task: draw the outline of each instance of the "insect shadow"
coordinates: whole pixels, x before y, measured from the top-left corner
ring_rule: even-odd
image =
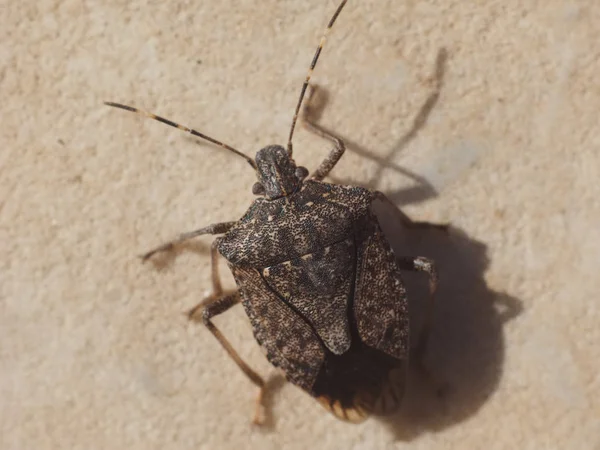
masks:
[[[459,423],[476,413],[496,389],[501,378],[505,353],[503,326],[522,312],[522,302],[514,297],[490,289],[483,278],[489,263],[486,245],[469,237],[461,230],[451,227],[446,231],[430,227],[408,229],[400,223],[401,214],[395,205],[390,202],[378,209],[378,216],[383,230],[396,254],[424,256],[435,260],[440,279],[431,336],[425,358],[425,364],[434,380],[424,380],[418,370],[409,370],[407,389],[400,411],[394,415],[380,419],[390,427],[396,439],[408,441],[413,439],[423,432],[438,431]],[[407,288],[411,321],[411,337],[417,335],[427,299],[427,280],[412,273],[405,273],[404,280]]]
[[[435,260],[440,276],[440,281],[432,331],[425,362],[436,383],[424,379],[418,371],[411,369],[403,403],[399,413],[379,419],[390,428],[396,439],[407,441],[414,439],[424,432],[439,431],[457,424],[476,413],[496,389],[501,378],[505,352],[503,325],[522,312],[522,302],[516,298],[489,289],[484,278],[489,262],[486,245],[469,237],[466,233],[452,226],[446,231],[434,226],[423,226],[408,228],[402,222],[402,214],[397,208],[412,203],[418,203],[438,196],[437,190],[426,179],[396,164],[392,161],[420,131],[425,125],[440,96],[447,57],[446,49],[441,49],[436,58],[433,90],[416,115],[408,132],[383,156],[377,156],[350,139],[342,136],[348,150],[376,163],[378,167],[374,176],[368,181],[329,177],[336,183],[358,185],[376,189],[383,170],[393,170],[415,181],[414,186],[385,193],[388,199],[377,206],[377,212],[380,223],[395,253],[400,256],[424,256]],[[427,298],[427,279],[420,274],[406,273],[404,279],[407,287],[411,319],[411,336],[417,336]],[[209,253],[210,243],[190,241],[156,257],[152,262],[157,269],[163,269],[170,265],[181,251],[189,251],[205,255]],[[320,88],[310,115],[317,121],[327,102],[327,92]],[[269,405],[283,383],[282,377],[272,379],[273,389],[269,393]],[[273,429],[273,417],[267,417],[267,428]]]
[[[434,186],[425,178],[397,164],[393,160],[418,134],[425,125],[432,111],[438,102],[443,85],[444,76],[449,53],[442,47],[437,53],[433,75],[431,79],[434,88],[415,116],[409,130],[382,156],[376,155],[347,137],[337,134],[345,142],[347,150],[372,161],[377,164],[377,168],[370,180],[351,180],[347,178],[329,177],[337,184],[356,184],[373,189],[377,189],[377,181],[381,179],[381,175],[384,170],[390,169],[414,181],[415,185],[411,187],[384,193],[392,202],[404,206],[413,203],[418,203],[436,197],[438,193]],[[324,110],[328,100],[328,92],[322,89],[317,93],[321,94],[315,100],[315,111],[311,111],[317,121]]]
[[[383,171],[392,170],[415,181],[415,186],[384,193],[389,201],[381,203],[378,208],[378,219],[395,253],[400,256],[423,256],[435,260],[440,276],[433,326],[425,361],[433,380],[425,380],[417,370],[410,370],[407,390],[400,411],[392,416],[380,418],[392,431],[396,439],[410,441],[425,432],[439,431],[463,421],[477,412],[496,389],[501,378],[505,352],[503,325],[522,312],[522,301],[506,294],[489,289],[483,277],[490,263],[486,245],[469,237],[466,233],[450,225],[446,232],[435,226],[420,226],[407,229],[397,208],[435,198],[439,193],[426,179],[394,163],[393,159],[413,140],[425,125],[440,96],[448,54],[442,47],[437,55],[433,80],[434,88],[416,115],[409,130],[382,156],[377,156],[352,140],[342,136],[348,150],[376,163],[377,169],[369,181],[333,178],[336,183],[360,185],[375,189]],[[426,278],[416,273],[405,273],[404,280],[407,287],[411,320],[411,338],[418,335],[428,291]],[[327,102],[327,94],[322,90],[316,104],[320,110],[313,112],[318,118]]]

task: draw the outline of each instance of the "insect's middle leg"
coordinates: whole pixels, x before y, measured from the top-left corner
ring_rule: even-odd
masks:
[[[401,269],[413,271],[418,271],[427,273],[429,277],[429,299],[426,308],[424,321],[417,340],[417,344],[414,350],[414,355],[417,368],[420,374],[435,391],[439,397],[443,396],[448,387],[446,383],[440,382],[436,375],[425,365],[424,358],[432,328],[433,322],[433,316],[435,301],[435,294],[438,283],[438,277],[436,268],[433,261],[424,257],[414,257],[412,258],[397,258]]]
[[[301,117],[303,125],[310,131],[315,134],[334,143],[334,147],[326,158],[313,173],[311,178],[320,182],[332,170],[345,152],[345,146],[343,141],[338,137],[328,132],[312,121],[311,117],[312,109],[311,111],[313,97],[316,87],[310,84],[306,100],[305,105],[302,111]]]
[[[199,236],[209,234],[213,235],[225,233],[234,226],[236,222],[225,222],[221,223],[213,224],[194,231],[180,234],[178,238],[161,245],[149,251],[141,256],[142,260],[145,261],[152,257],[154,254],[166,251],[169,251],[173,249],[175,245],[179,244]]]
[[[429,297],[425,312],[425,319],[419,335],[417,339],[417,344],[415,348],[415,354],[417,362],[421,365],[428,343],[431,332],[433,321],[433,317],[435,302],[435,295],[438,283],[438,276],[435,264],[432,260],[424,257],[415,257],[413,258],[399,258],[397,259],[401,269],[412,271],[419,271],[427,273],[429,277]]]

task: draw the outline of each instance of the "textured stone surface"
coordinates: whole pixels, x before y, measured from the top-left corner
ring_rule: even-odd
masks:
[[[209,240],[204,238],[174,259],[164,258],[161,272],[140,263],[136,256],[182,231],[239,218],[252,200],[253,175],[246,162],[214,147],[196,144],[175,129],[101,105],[106,100],[133,104],[201,130],[251,155],[266,144],[284,144],[302,79],[335,2],[329,1],[87,2],[42,0],[2,3],[0,18],[0,115],[0,239],[3,257],[0,262],[0,445],[3,449],[108,448],[247,448],[588,449],[600,446],[600,310],[598,306],[600,251],[600,137],[597,114],[600,109],[600,4],[595,0],[567,1],[349,1],[330,37],[313,78],[330,93],[320,123],[344,136],[350,149],[330,178],[380,189],[415,219],[452,223],[456,228],[448,238],[432,233],[394,236],[405,254],[420,253],[438,260],[440,276],[439,308],[428,362],[451,387],[442,406],[412,377],[402,413],[387,422],[372,420],[355,427],[341,423],[293,385],[281,386],[272,398],[274,430],[261,434],[250,427],[255,389],[204,328],[187,324],[182,312],[195,305],[210,285]],[[240,307],[215,321],[245,357],[264,375],[274,374],[252,337],[248,321]],[[313,169],[329,150],[329,144],[298,129],[294,145],[297,164]],[[447,52],[440,93],[436,97],[436,60],[443,47]],[[420,276],[406,278],[417,302],[427,284]],[[438,192],[418,181],[423,176]]]

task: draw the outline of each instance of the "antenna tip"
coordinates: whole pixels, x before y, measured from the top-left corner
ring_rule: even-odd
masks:
[[[108,106],[114,107],[133,112],[141,112],[137,108],[113,102],[109,102],[105,101],[103,103]]]

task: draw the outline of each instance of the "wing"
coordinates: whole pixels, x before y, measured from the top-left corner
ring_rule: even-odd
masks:
[[[380,415],[389,414],[397,409],[404,395],[409,347],[409,322],[407,296],[395,256],[379,226],[375,217],[371,215],[356,223],[355,242],[357,247],[355,285],[351,311],[353,315],[352,344],[349,351],[340,357],[327,359],[315,385],[319,402],[340,419],[356,422],[363,419],[372,413]]]
[[[264,280],[281,299],[309,323],[325,346],[335,355],[339,355],[347,351],[351,344],[350,329],[348,317],[348,305],[351,298],[354,278],[355,258],[354,240],[350,238],[297,258],[263,269],[262,274]]]
[[[319,339],[305,320],[297,314],[277,296],[265,282],[256,269],[242,268],[230,266],[240,290],[242,297],[242,303],[251,322],[256,340],[266,351],[268,360],[274,365],[282,369],[290,381],[310,393],[325,357],[325,353]]]
[[[356,284],[353,309],[357,328],[361,339],[366,345],[379,350],[397,359],[403,360],[408,357],[409,345],[409,324],[408,305],[406,292],[395,256],[387,240],[378,225],[375,216],[370,216],[356,234],[358,242]]]

